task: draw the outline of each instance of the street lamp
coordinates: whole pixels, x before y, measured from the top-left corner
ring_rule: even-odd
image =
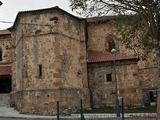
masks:
[[[116,76],[116,66],[115,62],[116,58],[116,49],[113,48],[111,51],[112,57],[113,55],[114,68],[115,82],[116,96],[116,109],[117,117],[120,117],[119,102],[118,97],[117,81]]]

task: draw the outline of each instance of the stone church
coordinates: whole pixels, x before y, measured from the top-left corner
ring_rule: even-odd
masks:
[[[59,101],[60,105],[65,108],[69,107],[74,109],[79,108],[81,98],[83,102],[83,107],[86,109],[90,108],[109,107],[107,106],[115,107],[115,77],[112,54],[110,52],[112,48],[115,48],[117,52],[116,57],[116,74],[118,94],[119,102],[123,97],[126,106],[135,106],[140,107],[148,105],[154,105],[156,101],[157,85],[158,73],[156,60],[156,51],[153,50],[148,56],[147,61],[143,61],[136,56],[135,57],[133,51],[125,48],[125,47],[121,42],[117,40],[117,36],[114,32],[114,28],[108,21],[113,17],[91,18],[79,18],[57,7],[36,10],[24,11],[18,13],[13,26],[5,30],[0,30],[0,106],[10,106],[15,108],[21,113],[30,114],[53,115],[55,114],[57,101]]]

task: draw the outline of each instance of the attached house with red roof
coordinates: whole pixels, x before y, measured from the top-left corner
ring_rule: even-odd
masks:
[[[79,108],[81,98],[83,102],[83,106],[85,109],[92,108],[96,108],[109,106],[114,107],[116,102],[115,93],[115,75],[114,71],[113,58],[110,52],[113,47],[117,52],[115,59],[116,65],[116,73],[118,96],[119,101],[124,97],[125,105],[141,107],[145,105],[150,105],[154,103],[156,99],[155,95],[157,88],[157,68],[154,56],[149,54],[149,59],[145,62],[140,60],[137,56],[134,56],[133,50],[128,50],[121,42],[117,40],[116,35],[113,30],[113,26],[107,21],[113,17],[103,17],[99,19],[93,18],[84,19],[76,17],[57,7],[43,9],[19,12],[13,26],[7,30],[0,30],[0,87],[0,98],[0,103],[14,107],[21,113],[29,114],[52,115],[56,115],[56,104],[59,100],[61,107],[71,109],[69,108],[75,109]],[[3,101],[9,101],[6,103]]]
[[[11,59],[13,54],[12,50],[8,49],[8,45],[9,47],[10,43],[13,43],[13,39],[11,37],[11,33],[7,30],[1,30],[0,33],[0,99],[1,97],[0,104],[2,106],[10,106],[10,95],[9,93],[13,90],[11,89],[12,83],[12,68],[11,70],[12,63],[12,59]]]

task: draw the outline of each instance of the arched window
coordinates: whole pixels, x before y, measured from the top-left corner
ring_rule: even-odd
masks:
[[[115,41],[116,37],[112,34],[109,34],[106,38],[105,47],[106,51],[110,52],[113,48],[116,49]]]
[[[114,40],[109,40],[108,42],[108,46],[110,52],[114,47],[115,50],[115,44]]]

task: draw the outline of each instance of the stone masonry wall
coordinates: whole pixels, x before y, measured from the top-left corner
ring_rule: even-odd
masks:
[[[93,98],[93,103],[94,107],[103,107],[108,106],[112,107],[116,105],[115,102],[115,81],[113,67],[113,63],[111,62],[108,62],[104,63],[89,63],[88,66],[88,71],[89,87],[90,87]],[[128,106],[132,105],[133,106],[142,106],[142,91],[139,84],[138,77],[138,69],[136,65],[136,61],[132,60],[134,61],[126,61],[116,62],[117,66],[116,73],[117,71],[117,75],[118,89],[118,95],[120,102],[122,97],[123,98],[124,98],[125,105]],[[112,78],[112,80],[111,82],[107,82],[106,74],[111,74]]]
[[[97,22],[93,23],[91,22],[88,26],[88,35],[87,50],[100,51],[106,51],[110,52],[109,49],[108,40],[112,39],[115,43],[115,48],[118,53],[122,55],[133,55],[135,54],[134,51],[125,48],[125,46],[121,42],[117,40],[117,38],[114,27],[109,23],[106,22],[98,23]],[[137,64],[138,70],[137,75],[138,73],[138,78],[136,75],[137,82],[139,82],[141,89],[139,90],[144,91],[141,97],[142,97],[144,102],[146,100],[146,97],[143,96],[147,96],[149,93],[149,92],[153,90],[157,90],[158,80],[158,72],[156,58],[156,50],[152,50],[148,55],[147,54],[146,61],[140,59]],[[123,78],[125,81],[126,87],[129,87],[130,85],[131,84],[127,81],[129,80]],[[132,69],[128,69],[124,70],[129,72],[133,70]],[[150,102],[150,98],[148,96],[148,102]],[[143,50],[139,50],[139,51],[143,53]],[[134,89],[138,89],[137,88],[133,86]],[[89,23],[92,20],[88,20]],[[94,21],[93,19],[92,21]],[[136,84],[135,82],[134,84]],[[146,93],[147,95],[145,95]]]
[[[60,101],[60,105],[62,102],[62,106],[71,106],[72,108],[77,107],[81,98],[85,101],[84,107],[86,108],[90,107],[89,98],[87,95],[89,94],[87,78],[86,56],[85,33],[85,27],[84,20],[80,20],[72,17],[60,11],[51,12],[50,10],[46,12],[39,13],[32,14],[32,13],[21,15],[18,20],[22,23],[30,23],[28,24],[17,24],[14,30],[13,35],[17,42],[19,42],[16,48],[16,78],[12,81],[16,81],[16,85],[15,90],[12,95],[12,104],[16,106],[19,111],[23,113],[36,114],[41,114],[45,107],[48,106],[48,112],[46,111],[43,113],[46,115],[53,115],[55,110],[51,108],[55,106],[56,101]],[[17,103],[14,94],[19,96],[21,93],[21,102]],[[53,22],[50,18],[56,17],[59,19]],[[62,89],[64,93],[62,95]]]
[[[76,18],[65,13],[65,12],[58,10],[46,10],[42,11],[26,12],[18,14],[12,34],[15,41],[15,55],[13,55],[12,71],[12,85],[13,91],[11,94],[11,105],[16,107],[21,113],[36,114],[43,114],[40,112],[45,110],[44,115],[51,115],[51,112],[54,113],[54,107],[58,99],[64,107],[66,106],[77,107],[81,98],[85,101],[85,106],[86,108],[90,107],[87,76],[86,53],[85,20]],[[157,86],[157,64],[155,60],[155,51],[152,51],[146,61],[139,60],[138,67],[136,61],[130,61],[118,62],[117,71],[117,76],[119,91],[119,99],[124,98],[126,105],[143,105],[144,97],[150,90],[156,90]],[[88,63],[88,74],[89,86],[93,95],[94,105],[96,107],[111,106],[115,106],[115,101],[112,100],[115,98],[115,82],[106,82],[106,74],[112,74],[112,78],[114,81],[113,67],[113,63],[93,63],[95,64]],[[108,23],[101,23],[97,24],[88,25],[88,33],[87,50],[102,51],[109,51],[108,45],[108,41],[111,37],[115,42],[117,52],[123,55],[133,55],[134,52],[125,48],[125,46],[118,41],[112,25]],[[60,95],[61,90],[65,93]],[[42,70],[40,73],[40,65]],[[69,97],[65,95],[69,93]],[[39,105],[35,101],[39,101]],[[75,102],[70,100],[75,99]],[[24,24],[17,24],[19,23],[26,23]]]
[[[7,65],[5,64],[11,65],[12,60],[11,57],[12,59],[13,49],[11,49],[12,45],[14,45],[13,39],[12,39],[10,34],[6,35],[0,35],[0,49],[2,52],[2,61],[0,61],[0,65]],[[9,34],[9,31],[8,32]]]
[[[119,41],[118,41],[117,37],[118,37],[114,27],[111,23],[99,23],[99,24],[95,22],[96,23],[92,23],[88,25],[88,35],[87,50],[100,51],[105,51],[110,52],[109,49],[108,41],[112,39],[113,41],[114,39],[115,44],[115,48],[117,52],[118,53],[126,55],[133,55],[135,51],[127,49],[126,50],[125,45],[124,45]],[[87,21],[90,22],[90,20]]]
[[[14,100],[19,103],[18,105],[11,102],[11,106],[13,106],[21,113],[25,114],[44,115],[56,115],[57,105],[57,101],[59,101],[60,108],[60,112],[65,115],[66,114],[70,114],[74,111],[75,112],[79,110],[80,108],[80,101],[81,97],[82,99],[86,104],[82,107],[86,108],[91,107],[86,105],[90,104],[88,102],[89,97],[88,94],[88,89],[83,89],[64,87],[59,88],[54,87],[53,89],[31,90],[28,90],[18,91],[12,94],[11,95],[12,100]]]
[[[10,95],[8,94],[0,94],[0,106],[10,106]]]
[[[158,69],[158,65],[156,61],[156,54],[154,50],[153,51],[149,53],[146,61],[142,61],[142,60],[138,63],[139,69],[139,79],[142,90],[144,95],[143,96],[143,100],[145,105],[151,105],[151,101],[150,103],[151,99],[149,93],[149,92],[153,91],[157,91],[158,85],[158,80],[159,74]]]
[[[39,89],[39,87],[42,89],[55,87],[64,86],[70,86],[75,87],[86,88],[87,86],[86,62],[85,57],[85,52],[82,51],[82,49],[81,45],[78,45],[78,41],[74,40],[71,43],[69,39],[59,35],[46,35],[44,36],[38,36],[35,38],[30,37],[25,39],[23,43],[24,43],[23,52],[24,56],[21,58],[23,58],[23,62],[22,64],[24,65],[23,70],[24,81],[22,86],[25,87],[22,89]],[[39,65],[42,65],[42,76],[39,76]],[[84,45],[84,42],[80,43]],[[37,80],[39,81],[37,84]],[[74,54],[77,53],[76,55]]]

